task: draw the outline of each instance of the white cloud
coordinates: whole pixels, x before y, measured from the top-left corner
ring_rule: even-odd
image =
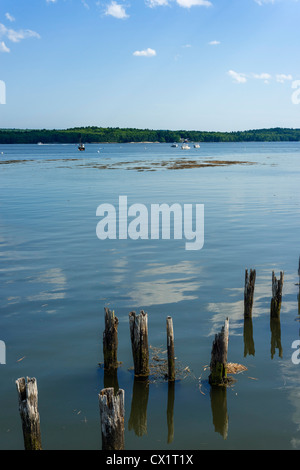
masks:
[[[266,73],[256,74],[254,72],[253,76],[254,78],[259,80],[263,80],[265,84],[267,84],[270,82],[268,81],[272,79],[272,76],[270,74]]]
[[[292,75],[288,74],[290,75],[282,74],[277,74],[276,77],[276,81],[280,83],[284,83],[285,81],[289,81],[293,80],[293,79]]]
[[[7,12],[5,15],[5,16],[10,22],[14,22],[15,20],[15,19],[11,14]]]
[[[156,51],[154,49],[148,48],[147,49],[139,51],[135,51],[133,54],[134,56],[143,57],[152,57],[156,56]]]
[[[146,0],[146,3],[149,7],[164,6],[170,5],[170,2],[174,1],[180,6],[184,8],[190,8],[194,6],[204,6],[208,7],[213,5],[212,4],[209,0]]]
[[[0,23],[0,38],[2,37],[6,37],[11,41],[16,43],[26,38],[34,37],[36,38],[40,38],[39,34],[33,31],[28,29],[26,30],[21,30],[17,31],[12,29],[6,28],[4,25]]]
[[[168,0],[147,0],[147,5],[152,8],[158,6],[168,6],[169,4]]]
[[[117,3],[116,1],[112,1],[110,5],[107,5],[106,12],[105,10],[105,15],[113,16],[114,17],[118,19],[124,19],[128,17],[130,15],[127,15],[125,9],[122,5]]]
[[[262,4],[266,4],[271,3],[272,4],[276,1],[274,0],[253,0],[260,6],[264,5]]]
[[[247,82],[247,78],[246,78],[245,74],[236,72],[232,70],[230,70],[229,72],[228,70],[228,75],[233,79],[235,83],[245,83]]]
[[[217,45],[221,44],[220,41],[214,40],[212,41],[211,41],[207,44],[212,45]]]
[[[212,4],[210,1],[206,0],[176,0],[177,4],[182,7],[186,8],[190,8],[193,6],[204,6],[208,7],[213,5]]]
[[[0,52],[2,52],[9,53],[10,51],[10,50],[3,41],[1,42],[0,43]]]

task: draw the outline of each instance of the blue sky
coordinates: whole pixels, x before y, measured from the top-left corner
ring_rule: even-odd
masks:
[[[268,127],[300,127],[300,103],[292,97],[300,83],[299,38],[300,0],[59,0],[0,0],[0,80],[6,84],[6,104],[0,104],[0,127],[17,128],[62,128],[93,125],[97,126],[231,131]]]

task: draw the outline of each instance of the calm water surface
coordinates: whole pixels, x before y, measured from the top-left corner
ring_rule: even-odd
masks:
[[[0,207],[0,274],[1,318],[0,339],[6,343],[6,365],[0,365],[1,385],[0,449],[23,449],[23,441],[15,381],[22,376],[37,377],[43,449],[101,449],[101,438],[98,393],[108,383],[101,366],[105,305],[113,309],[119,319],[119,359],[122,363],[117,376],[119,386],[125,390],[125,449],[300,449],[300,366],[292,363],[292,341],[299,339],[298,269],[300,229],[300,143],[239,143],[235,144],[202,144],[200,149],[183,150],[171,148],[169,144],[88,144],[85,152],[79,153],[75,145],[2,145],[0,151]],[[184,240],[99,240],[96,235],[96,208],[105,201],[117,206],[119,195],[128,195],[128,203],[197,203],[205,205],[205,244],[201,251],[185,251]],[[166,350],[166,317],[171,314],[174,324],[176,358],[191,371],[172,388],[163,380],[152,380],[147,384],[136,383],[133,375],[128,313],[143,309],[148,312],[150,346]],[[236,384],[225,390],[211,390],[208,384],[208,370],[212,341],[228,315],[230,323],[229,361],[243,364],[248,370],[236,376]],[[256,268],[257,275],[252,325],[243,325],[243,293],[245,268]],[[164,161],[183,158],[202,161],[221,160],[248,162],[252,164],[173,170],[159,164]],[[271,278],[273,269],[278,277],[282,270],[285,275],[280,323],[270,323]]]

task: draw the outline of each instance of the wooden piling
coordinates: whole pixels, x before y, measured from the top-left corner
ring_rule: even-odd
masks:
[[[102,389],[99,395],[99,403],[101,423],[102,441],[102,450],[124,450],[125,443],[124,432],[124,418],[125,414],[124,403],[125,392],[120,388],[115,396],[113,388],[105,388],[107,389]]]
[[[16,380],[16,384],[18,393],[19,404],[19,408],[22,424],[25,450],[42,450],[40,424],[40,419],[38,409],[38,392],[36,379],[27,377],[27,382],[24,377]]]
[[[138,316],[135,312],[130,312],[129,316],[130,332],[134,365],[135,376],[139,376],[144,377],[149,376],[149,358],[148,335],[148,317],[146,313],[142,310]]]
[[[174,337],[173,322],[172,317],[168,316],[166,321],[167,333],[167,344],[168,366],[168,380],[170,381],[174,381],[175,379],[175,362],[174,341]]]
[[[211,354],[210,372],[209,381],[210,385],[224,385],[228,383],[227,374],[227,358],[228,352],[229,330],[229,320],[227,317],[223,326],[220,333],[216,334],[213,342]]]
[[[270,309],[271,313],[271,318],[277,318],[281,315],[280,314],[282,299],[282,294],[284,277],[284,273],[280,271],[280,279],[277,279],[275,275],[274,270],[272,273],[272,292],[271,307]]]
[[[246,268],[245,273],[245,278],[244,299],[244,317],[247,318],[252,317],[252,313],[254,296],[254,292],[256,276],[256,270],[254,270],[250,269],[250,274],[248,274],[248,270]]]
[[[103,345],[104,365],[104,369],[108,370],[113,369],[118,367],[117,355],[118,341],[118,319],[115,315],[114,312],[107,308],[104,308],[105,314],[105,329],[103,333]]]

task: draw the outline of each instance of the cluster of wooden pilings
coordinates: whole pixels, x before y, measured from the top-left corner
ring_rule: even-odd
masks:
[[[98,396],[101,422],[102,450],[124,450],[124,442],[125,392],[117,386],[102,388]],[[38,411],[38,394],[36,378],[26,378],[19,378],[16,382],[19,400],[19,408],[22,424],[25,450],[42,450],[39,412]],[[149,361],[148,328],[148,314],[142,311],[138,315],[134,312],[129,313],[129,322],[135,380],[144,382],[150,375]],[[216,334],[212,344],[209,381],[211,387],[227,386],[228,382],[227,369],[227,361],[229,337],[229,320],[227,317],[220,332]],[[118,344],[118,320],[113,310],[104,307],[105,319],[105,326],[103,334],[104,371],[114,374],[119,365],[117,356]],[[166,329],[168,368],[167,378],[172,388],[176,379],[173,319],[169,315],[166,320]],[[244,321],[251,320],[252,316],[256,275],[256,270],[245,271],[244,305]],[[280,319],[284,273],[280,271],[280,276],[278,280],[273,270],[272,275],[272,295],[270,307],[270,313],[271,319]],[[300,278],[300,259],[298,273]]]

